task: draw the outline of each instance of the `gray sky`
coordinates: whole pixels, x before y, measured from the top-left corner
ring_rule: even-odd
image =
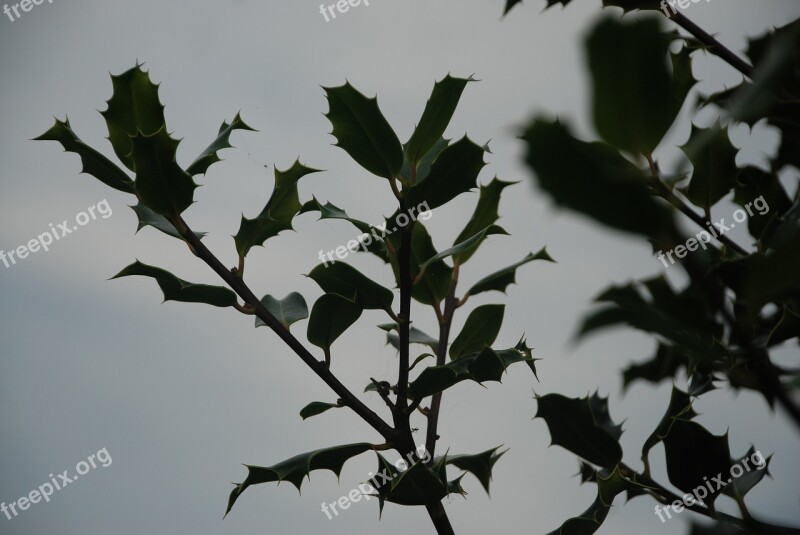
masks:
[[[536,263],[521,269],[508,297],[490,294],[474,303],[506,302],[506,320],[497,343],[513,345],[524,332],[540,361],[538,385],[523,368],[513,369],[502,385],[462,384],[445,394],[440,448],[470,454],[503,444],[511,449],[496,466],[490,500],[471,475],[464,479],[469,499],[453,498],[446,505],[457,533],[546,533],[591,504],[595,488],[578,485],[576,457],[550,443],[544,421],[534,420],[533,393],[610,394],[612,415],[625,422],[626,459],[636,467],[639,448],[666,408],[670,387],[635,386],[620,397],[620,368],[653,352],[653,340],[632,331],[614,331],[573,346],[576,324],[602,287],[662,271],[648,247],[556,210],[531,186],[516,131],[534,113],[558,115],[592,138],[582,42],[601,2],[584,1],[542,12],[545,1],[529,0],[501,21],[501,0],[372,0],[326,24],[317,2],[56,0],[35,7],[14,22],[0,15],[0,185],[0,249],[10,250],[106,198],[113,212],[8,268],[0,264],[0,425],[0,501],[12,502],[105,447],[112,459],[10,521],[0,515],[0,534],[187,533],[193,534],[432,532],[426,512],[388,504],[379,525],[376,502],[360,502],[330,521],[319,508],[345,494],[374,471],[375,459],[368,454],[347,463],[339,485],[332,473],[314,473],[300,497],[290,485],[263,485],[247,490],[227,520],[221,520],[231,483],[246,476],[242,463],[269,465],[303,451],[349,442],[379,440],[352,412],[336,411],[302,422],[297,413],[310,400],[334,401],[327,388],[271,333],[231,310],[169,302],[164,305],[154,281],[137,278],[106,280],[135,259],[163,267],[188,280],[218,284],[212,272],[177,241],[148,228],[135,236],[136,220],[125,196],[82,174],[78,156],[63,153],[57,144],[28,142],[67,113],[76,132],[87,142],[112,156],[100,111],[111,94],[110,77],[144,61],[160,91],[170,129],[183,139],[178,159],[186,165],[238,110],[257,133],[236,133],[222,163],[211,168],[185,217],[194,228],[211,232],[205,243],[228,264],[234,264],[233,240],[241,213],[253,217],[262,207],[272,188],[272,164],[286,169],[299,155],[307,165],[328,170],[301,181],[300,196],[334,202],[360,219],[377,224],[393,209],[384,182],[357,167],[332,141],[322,88],[349,80],[366,95],[378,95],[381,108],[403,141],[409,137],[434,83],[448,73],[482,80],[469,85],[446,136],[492,142],[493,153],[480,179],[524,180],[504,196],[501,223],[513,236],[492,238],[462,273],[465,285],[545,244],[559,264]],[[699,420],[717,434],[730,430],[731,451],[740,455],[753,443],[764,453],[776,451],[770,479],[751,494],[752,509],[773,520],[797,523],[799,466],[795,458],[798,436],[753,393],[712,392],[698,401]],[[334,249],[354,236],[351,226],[306,215],[296,220],[297,233],[286,233],[249,256],[248,281],[258,294],[301,292],[311,305],[321,291],[302,275],[318,264],[317,251]],[[797,0],[716,0],[692,5],[687,15],[737,50],[748,38],[800,15]],[[375,325],[387,320],[372,311],[333,346],[334,370],[351,389],[360,391],[370,376],[393,377],[395,356]],[[619,497],[601,534],[681,533],[690,514],[661,525],[648,498],[625,505]],[[435,213],[427,224],[440,250],[456,237],[478,196],[471,193]],[[712,58],[695,63],[705,93],[741,80],[731,69]],[[742,159],[756,161],[775,145],[769,130],[733,133]],[[380,282],[391,286],[390,274],[376,259],[361,256],[351,262]],[[690,130],[687,119],[673,129],[663,161],[674,161]],[[435,318],[423,310],[415,324],[433,333]],[[660,446],[653,451],[656,473],[666,482]],[[367,398],[376,411],[385,409],[377,398]],[[305,322],[292,329],[302,336]]]

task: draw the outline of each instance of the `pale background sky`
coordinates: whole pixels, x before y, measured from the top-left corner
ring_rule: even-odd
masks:
[[[0,264],[0,500],[9,503],[105,446],[114,464],[94,471],[10,521],[0,515],[0,534],[276,534],[433,532],[424,510],[388,505],[379,524],[376,502],[359,502],[332,521],[320,512],[320,502],[332,502],[366,479],[377,463],[369,454],[347,463],[339,485],[332,473],[314,473],[300,497],[290,485],[263,485],[247,490],[227,520],[221,520],[231,484],[246,476],[241,463],[269,465],[308,449],[380,438],[350,412],[336,411],[302,422],[297,413],[309,401],[335,399],[318,379],[271,333],[231,310],[162,301],[152,279],[106,280],[135,259],[165,267],[184,279],[217,284],[214,274],[176,241],[148,228],[135,237],[136,220],[128,197],[79,172],[79,159],[56,144],[28,142],[66,113],[79,136],[112,156],[100,110],[112,93],[108,72],[120,73],[142,60],[160,86],[169,126],[182,139],[179,160],[186,165],[237,111],[260,132],[233,135],[234,146],[204,179],[186,218],[196,229],[210,231],[205,243],[227,264],[234,265],[233,240],[242,212],[251,217],[261,209],[272,187],[272,164],[285,168],[297,158],[326,171],[303,180],[300,195],[331,202],[376,225],[392,210],[384,180],[369,176],[333,145],[322,88],[349,80],[366,95],[375,96],[401,139],[407,140],[435,81],[449,73],[483,80],[469,85],[446,136],[491,141],[493,153],[480,179],[524,180],[503,198],[501,223],[513,236],[492,238],[462,273],[464,286],[546,244],[559,264],[536,263],[521,269],[508,297],[488,293],[473,303],[505,302],[508,312],[497,344],[509,347],[525,332],[540,361],[538,385],[524,368],[512,369],[503,386],[462,384],[444,396],[440,449],[472,454],[504,443],[511,450],[496,466],[490,500],[471,475],[464,479],[469,499],[453,498],[446,505],[457,533],[547,533],[591,504],[596,489],[578,484],[576,457],[550,443],[544,421],[534,420],[533,393],[610,394],[612,416],[625,422],[626,461],[637,467],[639,448],[666,408],[670,386],[635,385],[624,398],[620,394],[620,368],[653,352],[653,340],[629,330],[614,331],[574,346],[573,333],[595,294],[610,284],[659,273],[663,269],[645,245],[607,231],[586,220],[556,210],[531,185],[516,133],[529,117],[540,112],[568,119],[584,137],[592,137],[582,42],[601,2],[584,0],[543,12],[543,0],[529,0],[501,21],[501,0],[374,0],[326,24],[316,2],[58,0],[38,6],[15,22],[0,17],[0,248],[10,250],[106,198],[114,215],[90,224],[8,269]],[[771,478],[750,495],[751,508],[771,520],[798,523],[798,434],[751,393],[714,392],[698,401],[699,420],[718,435],[730,428],[731,452],[742,455],[752,442],[764,453],[775,452]],[[258,294],[300,291],[311,305],[321,292],[304,274],[316,266],[318,249],[331,250],[354,236],[351,226],[306,215],[296,220],[297,233],[287,233],[250,253],[247,278]],[[743,49],[748,38],[800,15],[797,0],[716,0],[694,4],[687,14],[734,49]],[[386,319],[371,311],[334,346],[334,369],[351,389],[360,391],[370,375],[393,376],[395,357],[376,325]],[[624,504],[619,497],[601,534],[683,533],[690,513],[661,525],[648,498]],[[464,195],[427,221],[440,250],[452,241],[471,212],[478,194]],[[738,83],[740,76],[713,58],[695,63],[703,92]],[[739,159],[756,161],[774,147],[774,135],[736,131],[734,141],[745,147]],[[391,274],[375,258],[360,256],[351,263],[388,286]],[[686,141],[690,125],[685,120],[669,134],[673,146]],[[433,316],[425,310],[416,324],[433,334]],[[651,454],[663,482],[662,447]],[[674,148],[661,153],[667,163],[678,155]],[[369,399],[376,411],[385,409],[377,396]],[[718,217],[734,210],[724,203]]]

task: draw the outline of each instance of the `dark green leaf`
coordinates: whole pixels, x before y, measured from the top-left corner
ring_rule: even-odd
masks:
[[[644,174],[616,151],[607,145],[599,143],[586,143],[571,136],[566,128],[558,122],[535,120],[523,135],[528,147],[527,162],[536,174],[540,188],[550,194],[556,203],[585,215],[614,228],[652,238],[659,242],[675,234],[672,214],[667,207],[654,199],[649,192]]]
[[[419,123],[408,142],[407,154],[409,161],[416,165],[434,146],[441,138],[451,119],[465,87],[472,79],[457,78],[447,75],[444,79],[436,83]]]
[[[217,153],[221,150],[232,147],[229,140],[230,136],[233,131],[238,129],[242,130],[255,131],[242,120],[238,112],[234,119],[230,124],[223,122],[219,130],[217,138],[204,150],[186,170],[192,176],[206,173],[208,168],[213,164],[221,160]]]
[[[688,420],[677,418],[673,422],[669,432],[663,440],[665,448],[667,471],[671,483],[683,492],[689,493],[699,487],[706,487],[707,483],[713,486],[707,497],[699,496],[711,504],[719,495],[718,484],[712,481],[713,477],[721,476],[723,483],[727,483],[731,466],[731,460],[727,435],[715,436],[699,424]]]
[[[498,210],[500,198],[503,190],[507,187],[516,184],[516,182],[505,182],[500,180],[495,177],[489,184],[480,186],[480,194],[478,202],[472,216],[467,224],[455,240],[456,244],[463,242],[472,236],[489,227],[496,223],[499,218]],[[458,262],[463,264],[475,252],[474,248],[473,250],[462,253],[457,257]]]
[[[690,184],[685,192],[687,198],[696,206],[709,209],[733,189],[738,171],[735,161],[738,150],[731,144],[726,128],[716,125],[708,129],[701,129],[693,126],[689,141],[682,148],[694,167]]]
[[[741,459],[731,459],[732,466],[739,466],[741,474],[737,477],[735,474],[731,474],[732,483],[724,487],[722,492],[728,496],[735,498],[738,496],[743,497],[751,490],[767,475],[771,475],[769,472],[769,464],[772,457],[771,455],[765,459],[761,453],[751,446],[747,453]]]
[[[197,186],[190,175],[183,170],[176,162],[176,153],[179,142],[169,136],[164,127],[151,134],[139,134],[130,138],[133,147],[131,156],[136,170],[135,190],[140,202],[155,212],[168,218],[179,215],[193,203],[193,193]]]
[[[321,414],[331,409],[340,407],[340,405],[328,403],[320,402],[312,402],[306,406],[300,411],[300,415],[304,421],[307,418]]]
[[[501,227],[497,225],[491,225],[479,231],[474,235],[469,237],[449,248],[428,259],[419,266],[421,270],[426,270],[428,266],[451,256],[455,256],[455,262],[460,263],[468,259],[488,235],[495,235],[499,234],[508,235],[508,233]]]
[[[270,295],[265,295],[260,301],[267,309],[282,325],[288,329],[292,324],[303,319],[307,318],[309,314],[307,305],[302,295],[296,292],[292,292],[281,300],[277,299]],[[255,327],[267,326],[260,318],[256,317],[255,322]]]
[[[332,343],[352,325],[361,315],[363,308],[357,304],[337,294],[325,294],[318,299],[312,308],[307,331],[307,337],[310,343],[324,349],[329,349]]]
[[[428,209],[434,209],[447,203],[457,196],[474,188],[479,174],[485,164],[483,157],[485,149],[465,137],[444,149],[433,163],[429,175],[423,180],[412,187],[408,194],[407,205],[417,205],[427,202]]]
[[[561,527],[549,533],[548,535],[590,535],[595,533],[601,526],[611,508],[610,506],[603,503],[599,496],[598,496],[590,507],[580,515],[567,520]]]
[[[128,193],[134,193],[134,183],[126,173],[110,160],[94,149],[85,144],[71,129],[68,118],[60,122],[57,118],[54,125],[46,132],[33,140],[47,140],[58,141],[65,150],[79,155],[82,163],[82,172],[93,176],[105,184],[115,189]]]
[[[486,347],[480,352],[467,355],[441,366],[432,366],[425,369],[416,380],[409,385],[409,396],[413,399],[421,399],[443,391],[464,380],[470,380],[480,383],[488,381],[500,382],[503,374],[510,365],[519,362],[525,362],[535,375],[535,360],[531,355],[531,349],[526,346],[523,339],[514,348],[503,350],[496,350]]]
[[[559,445],[589,462],[609,469],[616,466],[622,458],[622,449],[617,440],[597,422],[596,418],[592,411],[589,398],[568,398],[559,394],[550,394],[536,398],[538,406],[536,417],[543,418],[548,426],[552,439],[552,444]]]
[[[204,303],[220,307],[234,306],[237,301],[236,295],[232,290],[222,287],[191,283],[176,277],[167,271],[138,261],[128,266],[118,273],[112,279],[136,275],[150,277],[156,280],[164,295],[164,301],[174,301]]]
[[[298,197],[297,183],[303,176],[320,171],[304,166],[298,159],[288,170],[282,171],[276,167],[274,171],[275,181],[274,189],[264,208],[253,220],[242,217],[239,230],[234,237],[238,253],[244,258],[253,246],[263,246],[265,241],[277,235],[282,231],[292,229],[292,220],[300,211],[302,207]]]
[[[467,293],[467,295],[475,295],[484,292],[494,290],[499,291],[504,293],[509,285],[516,282],[515,279],[516,269],[521,266],[529,262],[536,260],[545,260],[551,262],[556,262],[546,251],[546,246],[536,253],[530,253],[520,261],[514,264],[483,278],[473,285]]]
[[[117,156],[131,171],[137,171],[132,138],[143,136],[150,136],[163,129],[166,134],[164,107],[158,98],[158,86],[151,81],[148,73],[138,65],[133,68],[117,76],[112,76],[113,96],[107,101],[108,107],[106,111],[101,112],[107,124],[110,140]]]
[[[328,266],[321,264],[315,267],[307,276],[316,282],[326,293],[337,294],[357,303],[365,309],[381,309],[390,312],[394,296],[392,291],[376,283],[351,266],[341,261],[337,262]]]
[[[480,482],[488,495],[489,493],[489,487],[492,476],[492,470],[494,465],[507,450],[498,452],[499,447],[494,448],[478,454],[472,455],[458,455],[447,458],[447,464],[450,464],[462,470],[472,473]]]
[[[137,232],[146,226],[150,226],[170,236],[183,240],[183,238],[173,224],[165,217],[155,212],[143,204],[139,204],[131,206],[138,218]],[[204,232],[194,232],[200,240],[207,234]]]
[[[673,386],[670,402],[667,410],[657,427],[644,443],[642,450],[642,459],[647,463],[650,449],[663,440],[669,433],[676,419],[691,420],[698,414],[693,410],[691,398],[688,394]]]
[[[469,315],[461,331],[452,343],[449,352],[451,360],[456,360],[467,354],[481,352],[485,347],[489,347],[495,340],[501,328],[504,315],[505,305],[489,305],[478,306]]]
[[[635,154],[648,155],[656,148],[676,117],[678,109],[670,104],[673,100],[673,80],[667,64],[669,40],[661,31],[661,23],[656,19],[627,20],[609,16],[601,20],[591,32],[586,41],[588,61],[593,83],[593,114],[596,128],[605,141],[619,149]]]
[[[324,88],[329,104],[329,111],[326,115],[333,127],[332,133],[337,139],[336,145],[342,148],[360,165],[370,173],[387,178],[393,178],[397,176],[403,164],[403,151],[399,140],[379,109],[376,98],[370,99],[358,92],[349,82],[342,86],[329,88]]]
[[[417,164],[416,181],[418,183],[426,179],[430,173],[431,167],[433,163],[438,157],[443,150],[449,146],[451,140],[441,137],[428,152],[421,158]],[[404,183],[409,183],[411,175],[411,166],[408,154],[408,144],[403,145],[404,155],[404,162],[400,174]]]
[[[631,383],[638,379],[644,380],[648,382],[656,384],[665,379],[673,378],[678,371],[682,367],[686,365],[686,357],[674,348],[663,344],[659,344],[656,353],[651,359],[639,364],[630,364],[623,372],[623,386],[626,390]]]
[[[438,502],[450,493],[450,486],[446,478],[445,462],[441,461],[430,469],[425,463],[417,462],[401,472],[378,453],[379,462],[378,473],[382,473],[389,478],[388,482],[380,477],[376,477],[378,494],[381,510],[385,501],[408,506],[424,505],[433,502]]]
[[[293,484],[299,491],[304,477],[310,477],[310,472],[316,470],[331,470],[338,478],[346,461],[353,457],[370,450],[372,446],[367,443],[356,443],[317,450],[301,454],[270,467],[262,467],[247,465],[248,471],[247,478],[233,489],[229,499],[226,515],[229,513],[237,499],[249,486],[262,483],[287,481]]]

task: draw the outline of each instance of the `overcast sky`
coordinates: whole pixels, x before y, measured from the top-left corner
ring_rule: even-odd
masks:
[[[255,216],[272,189],[272,165],[286,169],[298,156],[309,166],[327,170],[302,180],[299,195],[331,202],[376,225],[393,210],[384,180],[368,175],[332,144],[322,88],[349,81],[367,95],[378,95],[381,108],[404,142],[409,137],[435,81],[449,73],[481,79],[468,87],[446,137],[491,141],[492,154],[480,179],[522,180],[503,199],[501,223],[513,236],[491,238],[462,273],[465,285],[545,245],[559,264],[535,263],[520,270],[509,296],[486,294],[473,303],[504,302],[508,310],[497,345],[510,348],[524,332],[540,361],[538,384],[524,368],[513,369],[502,385],[461,384],[444,397],[440,451],[475,453],[503,444],[511,451],[496,465],[490,500],[472,476],[464,478],[469,497],[448,499],[446,505],[457,533],[547,533],[591,504],[595,488],[578,484],[576,457],[551,443],[544,421],[534,420],[533,390],[579,396],[596,389],[611,397],[612,416],[625,422],[626,460],[636,467],[639,448],[666,408],[670,384],[655,388],[638,384],[621,397],[620,368],[653,353],[653,339],[624,329],[573,344],[573,333],[595,294],[608,285],[660,273],[664,269],[644,245],[557,210],[533,187],[516,133],[533,114],[559,115],[591,139],[583,37],[601,11],[598,0],[581,0],[543,12],[544,0],[528,0],[501,21],[502,0],[372,0],[326,23],[316,1],[55,1],[34,7],[14,21],[0,14],[0,249],[11,250],[106,199],[111,210],[51,246],[0,270],[0,502],[11,503],[104,448],[111,459],[10,521],[0,514],[0,534],[192,534],[431,533],[425,510],[388,505],[379,524],[377,502],[359,502],[331,521],[319,510],[369,477],[377,462],[368,454],[347,463],[339,484],[329,472],[314,473],[300,496],[288,483],[248,489],[227,519],[222,519],[231,482],[245,478],[244,464],[269,465],[312,448],[380,439],[350,411],[336,411],[302,422],[297,412],[310,401],[336,398],[272,333],[232,310],[170,302],[163,305],[155,282],[140,278],[106,280],[135,259],[167,268],[186,280],[218,284],[212,272],[178,242],[149,228],[134,236],[137,221],[126,196],[80,173],[80,160],[54,143],[29,142],[67,113],[75,130],[88,143],[113,156],[100,111],[111,94],[110,77],[143,61],[160,88],[169,128],[182,139],[178,159],[185,165],[213,138],[220,123],[239,112],[258,133],[235,133],[224,161],[211,168],[185,217],[195,229],[211,232],[204,242],[230,266],[236,261],[232,240],[242,214]],[[719,435],[729,429],[732,453],[742,455],[752,443],[764,453],[776,452],[770,478],[751,494],[751,509],[772,520],[798,523],[797,435],[754,394],[714,392],[697,401],[700,422]],[[296,219],[295,228],[250,253],[247,276],[257,294],[301,292],[311,305],[321,292],[305,275],[318,263],[317,251],[333,249],[355,236],[346,222],[317,221],[311,213]],[[716,0],[694,4],[686,14],[737,51],[749,38],[800,15],[797,0]],[[375,325],[387,320],[372,311],[334,345],[333,368],[359,394],[370,376],[392,378],[397,358]],[[661,525],[648,498],[625,504],[619,497],[601,534],[683,533],[689,513]],[[440,251],[458,234],[478,197],[474,192],[435,212],[427,224]],[[711,57],[695,63],[702,92],[733,85],[742,78]],[[735,131],[741,161],[757,161],[774,148],[774,135],[766,130],[757,135]],[[360,256],[351,262],[381,283],[391,286],[391,273],[375,258]],[[671,131],[663,161],[674,160],[691,127],[686,118]],[[436,320],[422,308],[414,324],[433,334]],[[656,474],[666,482],[662,447],[653,450]],[[384,412],[381,400],[366,396],[373,409]],[[292,329],[302,336],[305,322]]]

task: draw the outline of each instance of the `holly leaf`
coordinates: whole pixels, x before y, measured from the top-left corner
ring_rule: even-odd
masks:
[[[392,291],[373,281],[351,266],[341,261],[337,262],[328,266],[321,264],[315,267],[307,276],[316,282],[324,292],[331,294],[337,294],[357,303],[365,309],[381,309],[391,313],[394,295]]]
[[[436,83],[419,122],[407,144],[406,154],[409,161],[415,166],[440,140],[454,113],[464,89],[469,82],[475,80],[471,78],[455,78],[448,74],[445,78]]]
[[[438,346],[438,340],[420,330],[413,326],[409,327],[409,339],[410,343],[415,343],[428,346],[435,352]],[[399,335],[395,332],[391,332],[399,330],[397,324],[383,324],[378,327],[386,331],[387,331],[387,343],[392,345],[394,348],[399,350]]]
[[[252,219],[242,217],[239,230],[234,237],[237,251],[244,258],[253,246],[262,246],[269,239],[283,231],[292,229],[292,220],[300,211],[302,207],[298,197],[297,183],[303,176],[320,171],[301,164],[298,159],[289,169],[282,171],[276,167],[274,171],[275,181],[275,187],[269,199],[259,215]]]
[[[155,212],[145,205],[140,203],[131,207],[137,216],[138,220],[137,232],[146,226],[150,226],[170,236],[174,237],[183,241],[184,239],[172,223],[165,217]],[[194,234],[200,239],[206,236],[206,232],[195,232]]]
[[[502,375],[511,364],[525,362],[536,376],[535,361],[531,356],[531,349],[526,346],[525,341],[521,340],[514,348],[503,350],[496,350],[486,347],[481,351],[467,355],[440,366],[431,366],[425,369],[409,386],[409,397],[416,400],[441,392],[462,381],[471,380],[480,384],[489,381],[501,382]]]
[[[607,430],[608,426],[603,424],[603,415],[596,415],[592,409],[592,404],[589,398],[568,398],[559,394],[550,394],[537,397],[537,412],[535,417],[544,419],[552,436],[552,444],[561,446],[576,455],[593,464],[606,468],[616,467],[622,459],[622,449],[617,439]]]
[[[528,147],[526,160],[536,175],[539,187],[550,195],[556,203],[618,230],[641,235],[658,241],[674,236],[675,232],[672,213],[667,207],[654,199],[647,186],[647,179],[642,171],[609,146],[601,143],[587,143],[572,137],[567,128],[560,123],[536,119],[522,136]],[[616,209],[621,205],[627,206],[625,210]]]
[[[708,129],[700,129],[693,125],[689,141],[682,148],[694,167],[690,184],[684,192],[687,198],[696,206],[708,209],[724,197],[734,188],[738,170],[735,160],[738,150],[731,143],[726,129],[718,124]]]
[[[769,464],[772,457],[771,455],[765,459],[761,453],[751,446],[746,454],[741,459],[731,459],[732,466],[739,466],[741,474],[738,476],[731,474],[733,481],[722,489],[723,493],[733,498],[739,497],[743,497],[759,483],[765,476],[770,475],[769,470]],[[760,458],[760,463],[755,460]]]
[[[333,126],[332,134],[337,140],[336,145],[343,149],[361,166],[374,175],[392,179],[396,177],[400,171],[403,163],[403,151],[399,139],[380,111],[376,98],[369,99],[358,91],[349,82],[341,86],[324,88],[329,105],[329,111],[326,116]]]
[[[166,134],[164,107],[159,100],[158,86],[151,81],[149,73],[143,70],[141,65],[137,64],[134,68],[112,77],[113,95],[107,102],[108,106],[106,110],[101,112],[106,122],[109,134],[109,139],[118,158],[132,171],[137,171],[134,150],[133,137],[150,136],[163,129]]]
[[[298,455],[270,467],[263,467],[247,465],[248,474],[245,480],[234,488],[229,499],[226,515],[230,512],[237,499],[250,486],[263,483],[288,481],[300,491],[301,485],[305,477],[310,478],[310,472],[317,470],[329,470],[339,477],[344,464],[349,459],[372,449],[371,443],[355,443],[316,450]]]
[[[320,402],[311,402],[300,411],[300,415],[302,418],[304,420],[313,416],[321,414],[331,409],[340,408],[340,405],[336,404]]]
[[[176,162],[176,155],[179,141],[171,138],[164,127],[151,134],[139,133],[130,138],[132,147],[131,159],[136,170],[135,191],[141,203],[160,215],[170,218],[177,216],[187,209],[193,202],[193,193],[197,185],[189,174],[184,171]]]
[[[296,292],[292,292],[284,298],[280,300],[270,295],[265,295],[260,301],[274,317],[285,327],[289,329],[292,324],[309,316],[307,305],[302,295]],[[267,326],[260,318],[256,317],[255,322],[255,327]]]
[[[642,459],[647,466],[649,463],[648,456],[651,449],[665,438],[669,433],[674,423],[677,419],[690,420],[697,416],[692,406],[691,396],[688,394],[673,386],[670,402],[666,412],[659,423],[657,427],[644,443],[642,450]]]
[[[455,257],[455,263],[461,263],[475,251],[487,236],[500,234],[505,235],[509,235],[503,228],[497,225],[491,225],[471,236],[456,244],[452,247],[443,251],[428,259],[419,266],[421,271],[425,271],[430,265],[451,256]]]
[[[237,302],[236,294],[232,290],[223,287],[192,283],[178,278],[165,270],[142,263],[138,261],[126,267],[112,278],[113,279],[129,276],[144,276],[154,278],[164,294],[164,301],[172,301],[204,303],[219,307],[225,307],[234,306]]]
[[[671,483],[684,492],[688,493],[699,487],[706,487],[706,482],[719,475],[723,478],[723,485],[728,483],[727,479],[731,466],[731,460],[727,435],[715,436],[698,423],[677,417],[673,422],[667,435],[663,438],[668,476]],[[704,500],[712,504],[720,494],[715,487]]]
[[[82,173],[90,174],[105,184],[120,191],[134,194],[134,184],[128,174],[121,169],[109,159],[83,142],[71,128],[68,118],[63,121],[55,119],[55,124],[47,131],[33,140],[49,140],[59,142],[65,150],[79,155],[82,163]]]
[[[593,117],[598,132],[607,143],[619,149],[635,154],[648,155],[657,147],[676,117],[679,108],[673,105],[673,79],[667,64],[670,40],[661,30],[661,21],[652,18],[628,21],[612,15],[602,19],[590,33],[585,45],[593,87]],[[615,76],[609,76],[608,72],[615,72]]]
[[[492,476],[492,470],[494,465],[508,450],[498,452],[499,446],[478,454],[472,455],[459,455],[448,457],[446,462],[449,464],[474,475],[480,482],[487,494],[491,494],[489,488]]]
[[[256,131],[243,121],[238,112],[231,123],[223,122],[219,130],[217,138],[187,167],[186,171],[192,176],[206,173],[208,168],[213,164],[222,160],[218,157],[218,152],[224,149],[232,147],[229,140],[230,136],[233,131],[238,129],[252,131]]]
[[[481,185],[479,199],[472,216],[465,227],[457,237],[454,243],[458,244],[464,241],[478,233],[482,230],[492,226],[499,218],[498,208],[501,195],[503,190],[507,187],[515,184],[518,182],[505,182],[500,180],[495,177],[488,185]],[[461,265],[469,259],[476,249],[472,249],[464,252],[458,255],[457,260]]]
[[[451,345],[449,352],[451,360],[456,360],[467,354],[480,352],[494,342],[501,328],[505,309],[505,305],[489,304],[477,307],[469,315],[462,329]]]
[[[363,307],[337,294],[325,294],[316,301],[312,308],[307,331],[307,337],[310,343],[328,351],[332,343],[352,325],[362,315]]]
[[[537,260],[543,260],[556,263],[555,261],[547,252],[545,247],[544,247],[536,253],[530,253],[520,261],[512,265],[502,269],[483,278],[473,285],[467,293],[467,295],[475,295],[480,293],[494,290],[505,293],[508,286],[516,281],[515,279],[516,269],[525,264]]]
[[[465,137],[444,149],[433,163],[429,174],[425,179],[416,183],[408,193],[407,204],[414,205],[427,204],[428,209],[434,209],[447,203],[462,193],[469,191],[475,187],[478,176],[485,164],[483,157],[486,149],[474,143]]]

